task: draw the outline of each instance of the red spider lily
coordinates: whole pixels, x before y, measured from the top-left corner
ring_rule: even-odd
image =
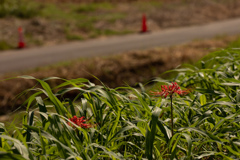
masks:
[[[155,92],[150,92],[156,96],[166,97],[165,98],[169,95],[171,100],[171,123],[172,121],[171,126],[172,124],[171,128],[171,132],[173,137],[174,135],[174,130],[173,115],[173,101],[172,103],[173,98],[173,94],[176,93],[180,95],[185,95],[189,93],[191,91],[189,90],[181,90],[177,83],[175,82],[173,83],[172,81],[172,84],[168,85],[162,85],[161,87],[162,91],[160,93],[159,91]]]
[[[78,116],[73,116],[73,117],[69,119],[69,120],[78,126],[80,126],[82,128],[89,128],[92,126],[90,124],[84,123],[87,121],[83,118],[86,118],[84,116],[80,118],[76,117]],[[68,125],[73,126],[71,127],[75,127],[69,122],[68,121]]]
[[[160,96],[166,98],[169,94],[170,98],[174,93],[176,93],[180,95],[185,95],[189,93],[189,90],[181,90],[177,83],[175,81],[174,83],[172,82],[173,83],[167,86],[168,85],[162,85],[161,87],[162,91],[160,92],[158,91],[154,92],[150,92],[156,96]]]

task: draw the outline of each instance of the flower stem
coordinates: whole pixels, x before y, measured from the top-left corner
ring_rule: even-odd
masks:
[[[171,94],[170,96],[171,102],[171,126],[172,138],[174,134],[173,129],[173,122],[174,124],[173,119],[173,111],[172,98],[173,98]]]

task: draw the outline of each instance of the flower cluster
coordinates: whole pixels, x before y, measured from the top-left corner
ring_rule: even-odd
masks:
[[[161,87],[162,91],[161,92],[157,91],[158,92],[151,92],[156,96],[160,96],[166,98],[168,95],[171,96],[175,93],[179,94],[180,95],[185,95],[189,93],[189,90],[181,90],[179,86],[176,82],[171,82],[173,83],[167,86],[168,85],[162,85]]]
[[[80,126],[82,128],[89,128],[92,126],[89,124],[85,123],[87,120],[86,121],[84,116],[80,118],[76,117],[78,116],[73,116],[73,117],[69,119],[69,120],[78,126]],[[68,125],[73,126],[71,127],[75,127],[69,122],[68,121]]]

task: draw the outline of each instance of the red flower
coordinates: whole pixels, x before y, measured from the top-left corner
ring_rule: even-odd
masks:
[[[189,90],[181,90],[177,83],[175,81],[174,83],[172,82],[173,83],[167,86],[168,85],[162,85],[161,87],[162,91],[160,92],[156,91],[158,92],[151,92],[156,96],[160,96],[166,98],[168,95],[171,96],[175,93],[179,94],[180,95],[185,95],[189,93]]]
[[[78,116],[73,116],[73,117],[69,119],[69,120],[78,126],[80,126],[82,128],[89,128],[92,126],[90,124],[84,123],[87,121],[83,118],[86,118],[84,116],[80,118],[76,117]],[[73,126],[71,127],[75,127],[69,122],[68,121],[68,125]]]

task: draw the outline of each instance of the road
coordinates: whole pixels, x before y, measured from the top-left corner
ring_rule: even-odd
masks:
[[[206,25],[186,27],[180,28],[168,29],[156,32],[150,32],[142,34],[139,33],[137,34],[115,37],[103,39],[98,39],[79,42],[74,42],[57,46],[53,46],[37,48],[18,50],[12,50],[8,51],[0,52],[0,74],[2,74],[31,69],[42,66],[50,65],[56,63],[64,61],[68,61],[79,58],[84,57],[100,56],[123,53],[124,52],[134,50],[139,50],[151,48],[156,47],[161,47],[185,43],[193,40],[210,38],[219,35],[233,35],[240,34],[240,18],[234,19],[211,23]]]

